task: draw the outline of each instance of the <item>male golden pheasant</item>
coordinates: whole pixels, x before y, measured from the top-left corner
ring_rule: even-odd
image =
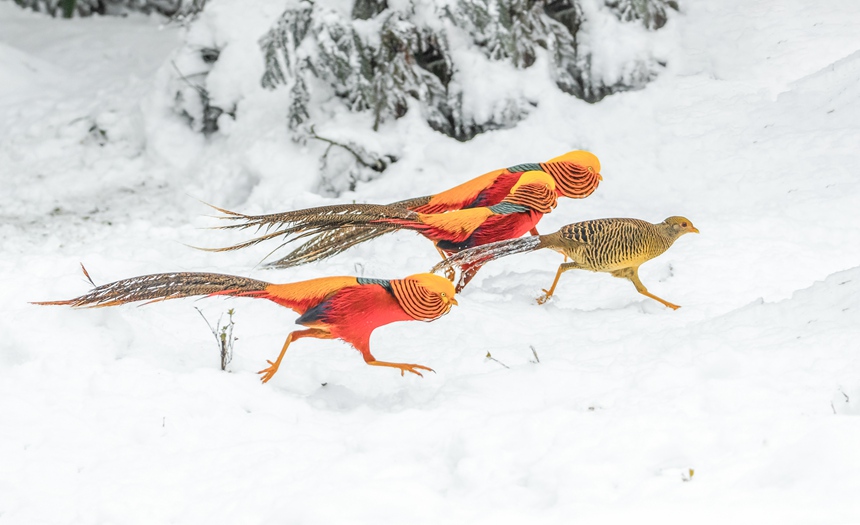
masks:
[[[74,307],[106,307],[144,300],[155,301],[184,297],[225,295],[267,299],[293,310],[301,315],[295,322],[308,328],[289,333],[277,359],[261,372],[263,383],[269,381],[277,371],[291,342],[306,337],[343,340],[358,350],[368,365],[390,367],[422,376],[419,370],[433,371],[423,365],[379,361],[370,353],[370,335],[376,328],[397,321],[432,321],[444,315],[456,304],[454,287],[448,279],[427,273],[389,280],[354,277],[327,277],[286,284],[274,284],[243,277],[210,273],[181,272],[139,276],[96,287],[87,294],[70,300],[34,303],[44,305],[68,305]]]
[[[266,234],[230,247],[212,250],[219,251],[239,249],[280,236],[297,235],[287,242],[319,233],[357,225],[370,225],[381,230],[409,229],[418,232],[433,242],[443,256],[468,248],[497,241],[519,237],[531,230],[544,214],[551,212],[557,202],[555,180],[544,171],[526,171],[520,175],[501,202],[491,206],[428,214],[388,205],[336,205],[268,215],[251,216],[220,209],[230,219],[242,221],[238,224],[222,227],[243,229],[254,227],[270,230]],[[292,266],[308,260],[297,261],[292,253],[268,265],[275,267]],[[345,239],[334,253],[338,253],[364,240]],[[480,265],[473,265],[458,286],[458,292],[475,273]]]
[[[393,203],[393,206],[403,207],[421,213],[438,213],[454,210],[491,206],[502,201],[517,182],[522,174],[528,171],[542,171],[552,176],[558,196],[580,199],[591,195],[602,179],[599,159],[589,151],[575,150],[543,163],[526,163],[492,171],[435,195],[413,198]]]
[[[641,264],[658,256],[670,248],[676,239],[687,233],[700,233],[686,217],[672,216],[657,224],[635,219],[624,218],[591,220],[566,225],[554,233],[550,234],[498,242],[462,251],[435,266],[433,271],[461,268],[464,272],[476,264],[480,265],[504,256],[546,248],[562,253],[573,261],[561,264],[550,288],[538,300],[539,305],[545,303],[553,294],[562,272],[578,269],[609,273],[613,276],[630,280],[639,293],[656,300],[673,310],[679,307],[650,293],[639,279],[638,269]]]
[[[492,171],[448,190],[434,195],[403,200],[389,205],[423,214],[435,214],[459,210],[491,207],[506,201],[527,172],[543,172],[552,177],[557,196],[578,199],[588,197],[595,190],[602,179],[599,159],[588,151],[575,150],[546,162],[522,164]],[[269,264],[270,267],[285,268],[331,257],[351,247],[380,236],[394,230],[386,225],[353,223],[340,225],[332,229],[307,232],[300,237],[314,236],[286,256]],[[260,216],[247,216],[219,209],[234,219],[244,219],[247,223],[230,226],[226,228],[258,227],[267,229],[288,223],[290,219],[329,213],[331,206]],[[521,234],[502,237],[483,236],[482,243],[517,237]],[[248,245],[244,243],[226,249],[236,249]],[[537,231],[533,225],[528,231],[537,236]],[[276,231],[272,236],[280,235],[280,231]]]

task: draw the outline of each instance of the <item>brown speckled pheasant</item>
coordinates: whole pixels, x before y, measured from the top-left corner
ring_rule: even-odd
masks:
[[[650,293],[639,279],[638,269],[641,264],[662,254],[681,236],[687,233],[699,233],[690,220],[673,215],[657,225],[638,219],[623,218],[590,220],[567,225],[554,233],[493,243],[462,251],[434,267],[432,271],[447,270],[457,267],[465,271],[473,265],[480,265],[507,255],[548,248],[563,254],[572,260],[560,265],[551,287],[537,300],[541,305],[552,297],[561,274],[567,270],[578,269],[609,273],[615,277],[628,279],[633,283],[639,293],[656,300],[674,310],[680,307]]]

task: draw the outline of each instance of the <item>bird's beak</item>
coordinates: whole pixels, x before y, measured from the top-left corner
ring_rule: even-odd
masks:
[[[690,231],[693,233],[700,233],[698,229],[696,227],[692,226],[691,227]]]
[[[453,305],[458,305],[458,301],[452,297],[453,298],[449,298],[449,303]]]
[[[599,181],[603,181],[603,178],[601,174],[599,172],[597,175]]]

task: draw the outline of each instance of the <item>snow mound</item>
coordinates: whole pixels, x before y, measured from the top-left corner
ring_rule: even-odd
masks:
[[[0,84],[0,104],[10,105],[23,103],[26,99],[36,96],[40,96],[44,90],[54,91],[54,87],[62,78],[62,72],[56,66],[0,41],[0,76],[3,80]]]

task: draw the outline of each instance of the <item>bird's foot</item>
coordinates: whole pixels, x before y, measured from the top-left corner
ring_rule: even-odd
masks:
[[[270,366],[265,369],[258,372],[257,373],[262,375],[261,379],[262,383],[268,382],[275,374],[278,370],[279,366],[279,362],[274,362],[267,360]]]
[[[425,366],[414,364],[398,364],[397,368],[399,368],[401,372],[401,376],[404,376],[406,371],[413,373],[421,377],[424,376],[420,373],[415,368],[435,373],[433,369]]]
[[[454,282],[456,278],[456,272],[453,268],[449,267],[445,269],[445,276],[449,281]]]
[[[680,307],[681,306],[666,302],[663,304],[668,307],[672,309],[672,310],[676,310],[680,308]]]
[[[378,361],[368,361],[367,364],[374,366],[382,366],[395,368],[401,370],[401,376],[404,376],[407,371],[422,377],[424,376],[417,370],[423,370],[432,372],[436,372],[432,369],[423,365],[403,363],[394,363]]]
[[[544,304],[552,298],[552,294],[547,290],[546,289],[542,289],[543,293],[545,294],[541,296],[536,299],[537,303],[537,304],[541,305]]]

